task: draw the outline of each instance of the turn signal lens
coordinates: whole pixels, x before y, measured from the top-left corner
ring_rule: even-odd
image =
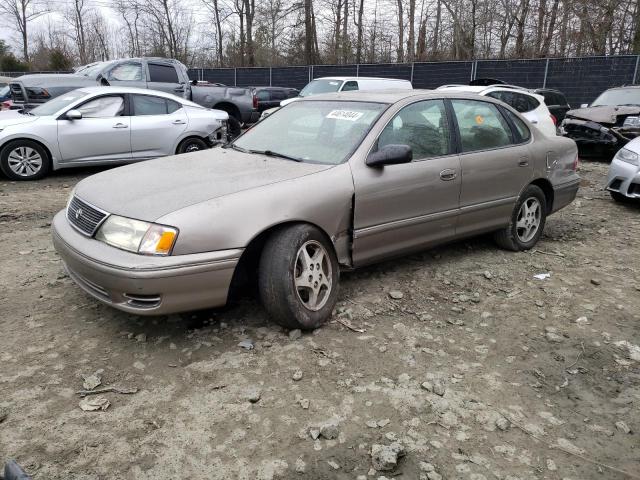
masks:
[[[142,254],[153,255],[169,255],[175,243],[177,236],[177,230],[171,227],[153,224],[146,233],[140,245],[138,252]]]

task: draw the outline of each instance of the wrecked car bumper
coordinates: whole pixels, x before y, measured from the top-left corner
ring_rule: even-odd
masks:
[[[70,277],[86,292],[98,300],[120,310],[140,315],[158,315],[221,306],[225,304],[233,274],[243,250],[239,249],[163,257],[145,256],[119,250],[82,235],[71,227],[63,211],[57,214],[52,223],[53,243]]]
[[[619,193],[630,198],[640,198],[640,167],[617,159],[614,159],[611,163],[605,188],[606,190]]]
[[[640,135],[640,129],[636,127],[631,128],[617,127],[608,127],[596,122],[571,118],[565,118],[561,124],[560,129],[561,134],[575,141],[578,147],[581,156],[589,156],[612,155],[634,138]]]

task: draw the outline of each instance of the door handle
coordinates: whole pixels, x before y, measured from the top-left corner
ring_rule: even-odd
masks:
[[[177,119],[179,120],[174,120],[172,123],[172,124],[177,125],[182,125],[186,123],[184,120],[181,120]]]
[[[537,120],[534,119],[529,121],[533,124],[538,124],[538,120]]]
[[[126,124],[122,123],[118,123],[114,125],[113,128],[128,128],[128,126]]]
[[[440,172],[440,178],[444,181],[449,181],[453,180],[457,177],[457,173],[455,170],[451,169],[446,169]]]
[[[522,157],[521,157],[518,163],[519,166],[521,167],[525,167],[529,165],[529,157],[524,156]]]

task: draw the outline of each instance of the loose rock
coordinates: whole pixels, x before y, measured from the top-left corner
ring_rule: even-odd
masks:
[[[374,469],[378,471],[391,471],[396,467],[400,458],[405,455],[405,448],[398,442],[394,442],[389,446],[377,444],[372,445],[371,450],[372,464]]]
[[[84,397],[79,403],[79,407],[84,411],[96,411],[100,410],[104,411],[110,406],[110,402],[104,397],[100,396]]]
[[[617,421],[615,424],[616,428],[620,431],[626,434],[630,434],[631,433],[631,429],[630,428],[624,421]]]
[[[335,423],[326,423],[320,427],[320,434],[323,438],[328,439],[333,439],[337,438],[339,434],[338,425]]]
[[[393,290],[389,292],[390,299],[391,298],[397,300],[403,299],[404,295],[401,291]]]
[[[298,369],[293,373],[292,378],[294,381],[298,381],[302,379],[303,375],[303,371]]]
[[[294,341],[302,337],[302,333],[300,329],[295,329],[290,331],[289,332],[288,337],[289,335],[290,340]]]

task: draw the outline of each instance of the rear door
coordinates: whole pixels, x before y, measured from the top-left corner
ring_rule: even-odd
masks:
[[[353,260],[355,265],[366,264],[386,257],[420,249],[454,235],[461,183],[460,160],[454,149],[451,134],[451,123],[443,99],[417,101],[400,109],[380,133],[373,150],[389,144],[403,144],[411,146],[414,160],[410,163],[373,168],[360,164],[352,166],[355,190],[355,199]]]
[[[495,229],[507,224],[516,200],[522,188],[530,182],[533,174],[533,165],[527,145],[530,137],[525,139],[518,137],[510,123],[496,104],[478,100],[452,99],[451,103],[455,115],[460,143],[460,155],[462,179],[460,198],[460,214],[455,234],[464,234]]]
[[[148,61],[147,65],[149,77],[148,88],[150,89],[162,91],[176,95],[186,99],[188,94],[185,83],[180,81],[178,73],[174,64],[172,63],[157,61]]]
[[[81,105],[76,107],[83,115],[82,119],[70,120],[62,117],[57,120],[58,126],[58,144],[62,156],[61,163],[86,161],[91,162],[118,161],[126,161],[131,159],[130,118],[126,113],[124,95],[104,95],[97,98],[93,98]]]
[[[186,130],[188,123],[188,118],[185,110],[180,103],[158,96],[143,94],[131,94],[130,98],[131,104],[131,145],[133,160],[140,160],[174,154],[177,142],[182,133]]]

